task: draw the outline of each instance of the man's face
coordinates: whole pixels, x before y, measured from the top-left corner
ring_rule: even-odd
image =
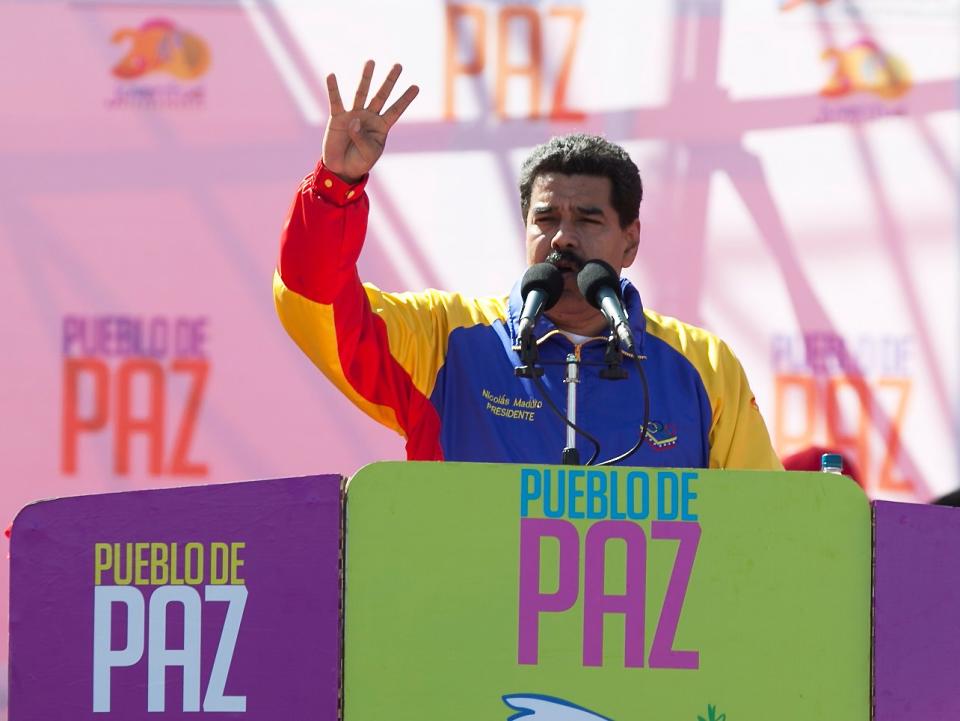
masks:
[[[564,291],[560,301],[548,314],[561,328],[565,319],[597,313],[586,302],[576,285],[576,274],[587,260],[597,259],[605,261],[618,272],[631,264],[636,256],[639,238],[639,221],[635,220],[625,228],[620,227],[619,218],[611,202],[611,181],[605,176],[569,175],[557,173],[545,173],[536,177],[532,187],[526,226],[526,253],[528,265],[544,261],[554,263],[564,274]]]

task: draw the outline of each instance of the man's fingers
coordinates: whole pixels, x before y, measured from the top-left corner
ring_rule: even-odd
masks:
[[[419,86],[412,85],[393,103],[383,115],[383,119],[386,123],[388,129],[394,125],[419,92]]]
[[[364,107],[371,82],[375,64],[373,60],[368,60],[364,66],[363,73],[354,98],[353,110],[360,110]]]
[[[345,110],[339,91],[335,74],[330,73],[326,78],[331,117],[343,113]]]
[[[366,110],[379,114],[390,94],[402,70],[401,65],[395,64],[391,69],[383,83]]]

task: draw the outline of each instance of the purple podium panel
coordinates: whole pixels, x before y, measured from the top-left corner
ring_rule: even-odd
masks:
[[[874,721],[957,721],[960,717],[960,695],[956,690],[960,673],[960,508],[882,502],[874,504]]]
[[[13,524],[11,547],[10,660],[10,721],[214,719],[330,721],[337,719],[340,659],[341,478],[337,475],[308,477],[66,498],[36,503],[23,509]]]

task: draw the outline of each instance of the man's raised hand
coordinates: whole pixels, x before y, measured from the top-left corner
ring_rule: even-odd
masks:
[[[327,76],[327,85],[330,108],[330,114],[323,141],[322,162],[331,171],[347,182],[352,183],[356,182],[371,169],[382,154],[389,131],[419,92],[417,85],[412,85],[385,111],[381,112],[394,87],[402,69],[398,63],[393,66],[379,89],[367,105],[367,98],[374,70],[374,61],[368,59],[364,67],[351,110],[345,110],[334,73]]]

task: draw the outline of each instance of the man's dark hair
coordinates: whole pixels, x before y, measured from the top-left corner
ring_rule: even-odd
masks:
[[[642,199],[642,184],[637,167],[623,148],[598,136],[578,133],[554,137],[547,142],[534,148],[521,167],[519,183],[521,212],[525,223],[528,214],[533,183],[539,175],[552,172],[570,175],[574,174],[607,177],[611,182],[611,203],[617,214],[622,229],[638,218],[640,203]]]

